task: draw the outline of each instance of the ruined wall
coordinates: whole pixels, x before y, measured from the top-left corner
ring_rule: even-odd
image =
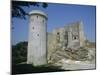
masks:
[[[82,46],[84,46],[85,37],[84,34],[83,26],[81,21],[73,23],[67,25],[63,28],[60,28],[54,29],[52,33],[53,33],[54,36],[55,34],[55,38],[56,42],[61,43],[59,44],[63,44],[64,47],[65,45],[68,49],[68,47],[71,48],[76,48]]]
[[[81,21],[73,23],[66,25],[64,26],[66,27],[61,28],[57,28],[52,31],[52,32],[48,34],[48,59],[51,59],[50,55],[51,56],[53,56],[54,53],[58,51],[56,50],[60,51],[64,51],[68,49],[68,48],[72,48],[70,49],[75,50],[76,48],[76,50],[81,47],[84,47],[85,39],[83,27],[83,25]]]

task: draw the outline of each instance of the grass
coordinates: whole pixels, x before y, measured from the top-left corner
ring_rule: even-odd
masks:
[[[49,65],[48,67],[48,65],[44,66],[42,66],[34,67],[33,65],[29,64],[19,64],[15,65],[12,65],[12,73],[13,75],[17,74],[21,74],[34,73],[40,73],[49,72],[53,72],[64,71],[66,70],[60,69],[60,67],[54,66]]]

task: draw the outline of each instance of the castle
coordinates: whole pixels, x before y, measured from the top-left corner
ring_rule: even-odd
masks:
[[[85,40],[86,40],[83,28],[83,22],[82,21],[78,21],[78,22],[71,23],[67,25],[65,25],[65,26],[61,28],[57,28],[55,29],[50,33],[48,33],[48,60],[50,60],[50,57],[55,51],[60,49],[61,50],[68,50],[66,49],[70,48],[74,50],[76,49],[76,50],[81,47],[84,47],[85,45]]]
[[[44,12],[37,10],[33,10],[35,11],[31,11],[29,14],[30,18],[29,33],[28,48],[27,63],[30,64],[34,64],[32,65],[37,66],[47,64],[47,58],[50,59],[51,54],[55,52],[54,51],[59,49],[61,50],[65,50],[69,48],[74,49],[76,49],[84,46],[85,44],[85,38],[84,34],[83,25],[82,21],[77,22],[69,24],[70,25],[65,25],[65,27],[61,28],[54,29],[52,32],[47,34],[47,21],[48,19],[47,14],[44,13]]]
[[[78,22],[71,23],[67,25],[62,28],[57,28],[53,30],[51,34],[52,34],[52,37],[50,38],[55,39],[55,42],[58,43],[63,43],[61,44],[67,48],[74,48],[75,50],[75,48],[84,46],[86,38],[85,40],[85,37],[83,28],[83,24],[82,21],[78,21]]]

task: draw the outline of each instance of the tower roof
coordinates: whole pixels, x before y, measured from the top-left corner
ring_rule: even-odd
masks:
[[[29,15],[35,15],[36,14],[41,15],[47,18],[47,14],[40,10],[31,10],[33,11],[29,12]]]

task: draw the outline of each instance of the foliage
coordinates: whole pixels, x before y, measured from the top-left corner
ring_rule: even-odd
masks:
[[[19,42],[19,43],[13,46],[12,47],[12,64],[17,64],[22,62],[26,62],[27,58],[27,47],[28,43],[26,42]]]
[[[26,15],[28,15],[28,13],[22,8],[24,7],[28,7],[32,6],[35,7],[39,7],[40,6],[44,8],[48,7],[48,4],[46,3],[32,2],[18,1],[12,1],[12,9],[11,7],[12,11],[11,9],[12,13],[12,17],[14,17],[22,19],[26,19]]]

